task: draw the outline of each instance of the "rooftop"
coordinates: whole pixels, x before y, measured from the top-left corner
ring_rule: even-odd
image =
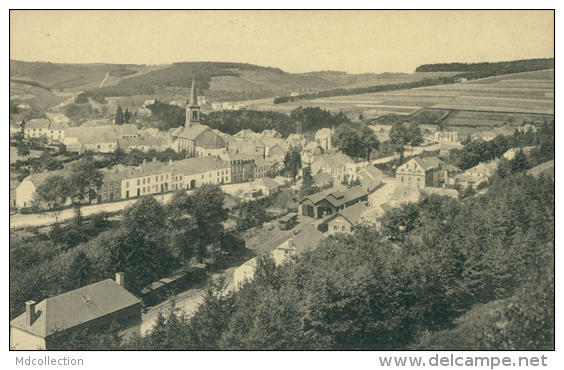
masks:
[[[26,312],[10,322],[11,326],[17,327],[45,338],[58,331],[65,330],[93,320],[142,302],[110,278],[60,295],[52,298],[48,298],[36,305],[36,316],[30,327],[26,321]]]

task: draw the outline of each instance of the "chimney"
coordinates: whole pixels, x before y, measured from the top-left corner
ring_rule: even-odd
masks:
[[[32,300],[25,302],[26,308],[26,322],[28,326],[31,326],[35,320],[35,314],[36,316],[35,310],[36,302]]]
[[[121,272],[117,272],[119,273],[116,273],[116,277],[115,279],[117,284],[125,288],[125,273]]]

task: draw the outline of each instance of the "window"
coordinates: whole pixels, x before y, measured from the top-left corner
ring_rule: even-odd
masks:
[[[107,201],[108,197],[107,198],[107,194],[104,194],[104,201]]]
[[[345,231],[346,229],[345,225],[342,226],[342,231]]]
[[[143,179],[142,182],[143,180],[143,185],[147,184],[146,183],[146,179],[144,177]]]
[[[167,173],[166,175],[166,179],[167,181],[169,177]]]
[[[210,171],[209,175],[210,179],[212,175]]]
[[[33,131],[35,132],[36,130],[34,127]]]
[[[61,130],[59,130],[59,135],[61,132]]]
[[[160,178],[161,181],[163,181],[163,175],[161,175]]]
[[[150,184],[150,177],[147,178],[147,183]]]
[[[221,174],[224,175],[224,171],[222,169]]]
[[[229,178],[228,177],[224,178],[227,179],[224,181],[228,182],[229,180]]]
[[[336,230],[334,231],[338,230],[338,226],[334,225],[333,230]]]
[[[141,185],[140,184],[140,179],[137,179],[137,186]]]
[[[411,182],[411,177],[408,177],[408,181]]]
[[[127,180],[126,184],[126,188],[129,188],[129,183]]]
[[[417,181],[420,182],[421,180],[421,178],[417,178]]]
[[[51,131],[51,135],[52,134],[55,132]]]
[[[97,149],[101,149],[101,145],[97,145]]]
[[[142,193],[144,194],[146,191],[145,187],[142,188]]]
[[[204,179],[204,175],[202,173],[202,179]]]
[[[219,170],[217,173],[217,176],[219,176]]]
[[[401,179],[402,182],[404,182],[404,176],[402,176]]]
[[[155,182],[158,182],[158,176],[155,176]]]
[[[182,182],[182,175],[179,176],[179,177]]]
[[[107,191],[107,185],[104,185],[104,191]]]
[[[113,184],[110,184],[110,188],[109,186],[111,192],[112,190],[113,192]]]

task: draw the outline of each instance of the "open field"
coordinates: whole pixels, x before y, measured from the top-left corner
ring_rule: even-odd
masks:
[[[554,115],[554,70],[521,73],[453,84],[360,95],[340,96],[281,104],[256,104],[257,109],[270,110],[286,113],[299,106],[317,107],[344,111],[359,112],[370,110],[378,110],[401,114],[413,112],[420,108],[461,111],[490,112],[496,114]],[[505,119],[494,119],[489,121],[503,121]],[[463,124],[463,120],[458,123]]]

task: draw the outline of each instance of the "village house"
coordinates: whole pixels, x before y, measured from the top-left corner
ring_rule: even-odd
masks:
[[[48,298],[37,304],[33,301],[26,302],[26,312],[16,318],[10,322],[10,350],[49,350],[51,345],[57,336],[73,329],[89,328],[93,329],[106,327],[115,322],[121,327],[119,334],[127,340],[136,334],[141,334],[140,330],[142,322],[141,311],[141,301],[125,289],[125,277],[124,273],[118,273],[115,280],[109,279],[80,288],[54,297]]]
[[[231,182],[234,183],[251,181],[255,179],[255,158],[253,155],[246,153],[237,153],[227,152],[219,157],[231,164]]]
[[[252,184],[262,191],[263,195],[268,196],[270,196],[278,192],[280,187],[279,183],[272,179],[268,177],[264,177],[262,178],[258,178],[253,181]]]
[[[350,233],[354,230],[356,226],[360,221],[361,216],[368,208],[365,202],[359,202],[355,204],[336,213],[324,221],[327,227],[327,231],[328,235],[334,235],[338,233]]]
[[[340,184],[339,186],[311,195],[307,196],[299,202],[298,212],[300,215],[317,218],[322,218],[328,215],[332,215],[359,202],[368,200],[368,194],[363,188],[356,186],[348,189]]]
[[[290,147],[296,148],[297,147],[301,147],[301,148],[305,147],[307,141],[305,137],[301,135],[295,134],[290,134],[284,141],[280,146],[286,151],[288,151]]]
[[[432,157],[424,158],[416,157],[401,165],[396,171],[396,188],[410,188],[415,189],[431,187],[441,187],[445,184],[451,184],[454,182],[451,179],[454,171],[455,173],[458,169],[456,167],[447,165],[436,157]]]
[[[313,175],[323,172],[325,172],[331,175],[335,184],[339,184],[344,180],[356,180],[360,168],[351,158],[341,153],[335,153],[333,154],[323,154],[315,157],[313,163],[311,164],[312,174]]]
[[[316,142],[315,141],[313,142],[308,142],[304,148],[302,150],[301,155],[302,163],[305,164],[311,164],[317,156],[323,154],[323,150],[321,146]]]
[[[171,173],[171,168],[160,162],[155,161],[151,162],[146,162],[139,166],[124,172],[121,182],[121,198],[126,199],[151,194],[164,193],[170,190],[169,185]]]
[[[373,165],[368,165],[360,170],[358,173],[358,178],[360,179],[362,187],[369,193],[375,190],[382,182],[383,176],[383,172],[377,168]]]
[[[119,165],[110,170],[102,170],[103,174],[103,180],[101,188],[98,194],[98,203],[109,202],[117,201],[121,199],[121,186],[122,182],[127,176],[127,170],[131,171],[133,169],[120,165]]]
[[[255,138],[248,137],[247,139],[241,140],[231,140],[227,142],[229,152],[238,153],[247,153],[255,156],[259,156],[263,158],[265,157],[265,145],[262,141]]]
[[[244,129],[240,131],[233,135],[237,140],[241,140],[258,139],[261,135],[249,129]]]
[[[476,166],[467,170],[463,173],[460,174],[455,177],[456,184],[458,184],[465,188],[470,186],[476,188],[482,183],[486,181],[495,174],[497,166],[497,161],[493,161],[487,164],[481,162]]]
[[[436,131],[434,134],[434,139],[439,142],[457,142],[458,140],[458,133],[455,131]]]
[[[428,188],[414,189],[409,189],[409,191],[405,189],[399,189],[395,192],[390,200],[390,204],[395,207],[407,203],[416,203],[420,201],[425,195],[430,194],[435,194],[441,196],[445,196],[450,197],[454,199],[458,199],[458,191],[454,189],[442,188],[436,188],[426,187]]]
[[[520,133],[526,133],[530,132],[534,133],[538,132],[539,128],[534,125],[536,124],[532,123],[527,123],[525,122],[517,128]]]
[[[254,172],[254,177],[257,179],[266,177],[268,173],[271,169],[272,168],[272,164],[261,156],[259,155],[255,155],[254,158],[255,167]]]
[[[32,119],[25,123],[25,130],[24,128],[25,137],[28,138],[43,136],[47,136],[49,132],[50,121],[46,119]]]
[[[328,150],[332,148],[332,142],[331,144],[332,137],[334,134],[334,128],[333,130],[328,128],[325,128],[318,130],[315,135],[315,140],[323,150]]]
[[[171,190],[186,189],[193,189],[205,184],[214,184],[218,185],[232,183],[231,164],[227,161],[225,161],[217,157],[208,157],[189,158],[184,160],[174,162],[170,165],[172,172]]]
[[[16,200],[15,204],[17,208],[31,207],[33,198],[36,190],[48,177],[53,176],[61,176],[66,178],[70,175],[70,171],[67,169],[60,170],[52,171],[47,172],[37,173],[30,175],[21,182],[16,189]],[[70,200],[68,200],[66,204],[70,204]]]

